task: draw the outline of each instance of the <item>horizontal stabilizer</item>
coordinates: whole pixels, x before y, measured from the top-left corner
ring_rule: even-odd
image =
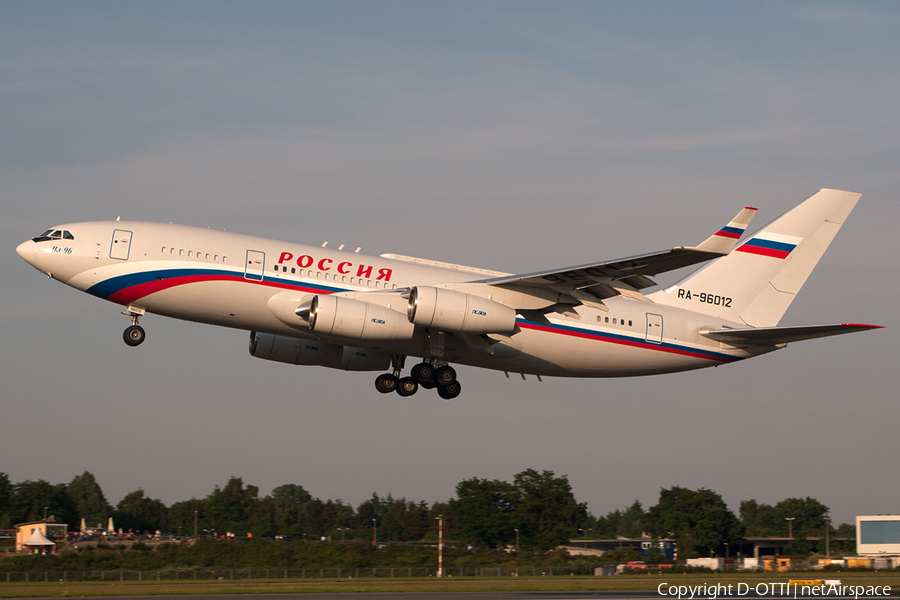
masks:
[[[881,328],[883,326],[863,324],[834,324],[830,325],[769,327],[742,329],[727,329],[704,331],[701,335],[726,343],[735,343],[755,345],[776,345],[873,329]]]

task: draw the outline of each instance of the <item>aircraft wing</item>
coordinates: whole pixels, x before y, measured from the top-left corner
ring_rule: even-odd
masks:
[[[690,247],[677,247],[671,250],[597,263],[593,263],[554,270],[496,278],[484,282],[493,285],[515,284],[529,286],[568,286],[578,288],[612,280],[628,281],[637,289],[656,285],[646,277],[707,261],[722,256],[727,253],[707,251]]]
[[[776,345],[873,329],[883,327],[878,325],[858,324],[834,324],[832,325],[765,327],[741,329],[727,329],[704,331],[702,335],[721,342],[730,343],[739,343],[751,345]]]
[[[483,283],[494,286],[511,286],[520,290],[524,288],[547,288],[563,294],[568,294],[578,302],[603,308],[602,299],[617,295],[623,295],[641,300],[646,300],[638,290],[656,285],[651,276],[708,261],[728,254],[734,248],[758,209],[745,206],[734,219],[696,247],[677,247],[670,250],[608,261],[520,275],[513,275],[484,280]]]

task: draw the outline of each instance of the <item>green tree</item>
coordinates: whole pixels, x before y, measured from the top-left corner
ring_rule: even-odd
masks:
[[[677,486],[670,489],[661,489],[659,503],[651,508],[646,515],[646,522],[651,534],[656,537],[673,537],[677,540],[680,558],[689,558],[700,555],[709,556],[710,551],[720,547],[726,542],[733,543],[742,537],[742,527],[737,518],[726,506],[720,495],[708,489],[691,490]]]
[[[208,516],[207,502],[203,499],[192,499],[174,503],[168,510],[166,529],[173,532],[180,531],[182,535],[193,536],[195,532],[195,523],[197,535],[202,537],[204,530],[211,530],[213,526]]]
[[[817,537],[823,535],[825,524],[825,517],[829,511],[828,507],[813,498],[786,498],[773,507],[766,504],[759,504],[754,500],[742,501],[740,511],[741,521],[748,536],[772,537],[787,537],[792,534],[795,538],[812,536]]]
[[[530,469],[515,475],[513,487],[513,504],[522,536],[526,544],[545,551],[577,536],[579,526],[587,522],[587,505],[577,502],[566,476],[556,477],[552,471],[539,472]]]
[[[780,521],[783,525],[779,528],[786,534],[793,533],[794,538],[805,538],[809,536],[817,537],[824,534],[825,521],[829,508],[813,498],[807,497],[805,498],[786,498],[774,506],[772,513],[772,518],[776,524]],[[793,518],[793,525],[789,528],[787,520],[788,516]]]
[[[304,508],[313,499],[310,493],[301,486],[293,484],[285,484],[272,490],[270,505],[272,514],[272,523],[276,534],[300,537],[304,533],[302,519]]]
[[[745,529],[745,535],[756,537],[766,537],[770,535],[769,528],[772,521],[772,507],[765,504],[758,504],[755,499],[741,501],[739,512],[740,516],[740,520]]]
[[[14,525],[12,512],[13,492],[13,487],[6,473],[0,472],[0,529],[10,529]]]
[[[143,490],[139,489],[126,495],[117,505],[113,516],[116,526],[126,531],[133,531],[137,532],[162,530],[166,529],[168,508],[159,500],[146,498]]]
[[[43,480],[36,481],[25,481],[13,485],[12,500],[12,519],[14,523],[43,520],[46,511],[47,516],[55,516],[58,520],[60,515],[74,515],[73,511],[69,507],[65,484],[53,485]],[[71,524],[72,520],[66,518],[59,521]]]
[[[599,538],[613,539],[619,536],[634,538],[640,538],[645,528],[643,524],[645,513],[640,502],[637,500],[624,512],[617,509],[602,517],[591,520],[592,533],[594,537]]]
[[[465,542],[489,548],[495,548],[515,540],[516,536],[515,531],[519,523],[515,510],[513,486],[503,481],[473,478],[459,482],[456,487],[457,498],[450,500],[449,507],[456,517],[458,535]]]
[[[83,518],[88,526],[99,525],[104,528],[107,524],[107,519],[112,510],[94,476],[86,470],[82,475],[75,476],[66,488],[66,493],[73,508],[79,519]]]
[[[242,478],[231,476],[223,489],[216,486],[214,490],[206,499],[206,514],[211,525],[206,529],[213,530],[220,535],[229,531],[241,536],[253,532],[248,529],[250,517],[254,512],[259,501],[257,487],[252,485],[244,486]],[[256,532],[258,536],[266,533]]]

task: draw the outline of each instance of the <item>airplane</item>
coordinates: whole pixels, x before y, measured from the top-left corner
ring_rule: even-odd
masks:
[[[524,375],[572,377],[624,377],[670,373],[726,364],[778,350],[792,342],[878,328],[874,325],[853,323],[778,327],[780,319],[862,195],[824,188],[741,242],[757,208],[747,207],[700,244],[614,260],[524,274],[513,274],[395,254],[370,256],[338,248],[320,247],[174,224],[111,221],[60,224],[17,246],[17,254],[39,271],[74,288],[122,306],[132,323],[122,334],[127,345],[139,346],[147,335],[138,322],[147,313],[250,331],[251,356],[294,365],[315,365],[350,371],[386,371],[374,381],[378,392],[411,396],[420,388],[435,389],[444,400],[458,397],[462,388],[451,362]],[[645,294],[660,273],[707,263],[669,287]],[[423,359],[401,377],[408,356]]]

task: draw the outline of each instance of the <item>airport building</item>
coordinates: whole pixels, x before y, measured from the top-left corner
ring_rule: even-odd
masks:
[[[900,555],[900,515],[879,515],[875,516],[856,516],[857,551],[859,555]]]
[[[41,521],[28,522],[15,525],[16,533],[16,552],[26,552],[51,553],[55,552],[56,546],[55,540],[65,539],[68,527],[67,525],[45,520]]]

